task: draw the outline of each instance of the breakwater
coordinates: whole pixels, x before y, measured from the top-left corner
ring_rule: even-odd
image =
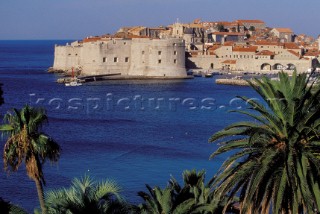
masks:
[[[248,84],[247,80],[241,79],[216,79],[215,82],[217,84],[233,85],[240,86],[249,86],[249,82]]]

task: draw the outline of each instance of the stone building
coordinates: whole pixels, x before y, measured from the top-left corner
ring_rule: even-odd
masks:
[[[62,46],[55,46],[55,55],[53,69],[56,70],[70,70],[74,68],[81,71],[82,76],[95,75],[118,74],[125,76],[158,77],[170,77],[181,78],[186,77],[185,60],[185,44],[183,40],[174,38],[168,39],[133,38],[130,39],[116,38],[98,38],[93,39],[87,39],[82,42],[75,42],[70,45]]]
[[[229,41],[236,42],[244,42],[245,36],[245,34],[244,33],[232,32],[213,32],[208,34],[208,40],[212,42],[224,43]]]
[[[126,27],[120,28],[118,32],[116,33],[120,34],[123,33],[123,35],[128,35],[141,36],[153,38],[160,38],[160,35],[168,29],[164,27],[151,28],[142,26],[135,26],[133,27]]]
[[[248,30],[252,29],[252,28],[256,30],[257,29],[262,29],[266,28],[265,22],[260,20],[236,20],[235,23],[236,23],[240,26],[243,26],[244,28],[244,30]]]
[[[271,30],[271,34],[272,32],[276,37],[280,39],[280,42],[293,42],[293,35],[294,35],[293,31],[289,28],[274,28]]]
[[[262,73],[269,72],[277,72],[283,70],[291,71],[296,68],[298,72],[304,72],[312,67],[312,60],[304,57],[300,55],[299,51],[295,50],[291,44],[287,45],[283,43],[265,42],[259,42],[254,45],[244,45],[240,46],[235,43],[230,43],[217,47],[217,45],[212,48],[208,47],[207,55],[192,55],[188,58],[189,64],[187,65],[195,65],[199,68],[206,69],[222,69],[241,71],[249,71]]]

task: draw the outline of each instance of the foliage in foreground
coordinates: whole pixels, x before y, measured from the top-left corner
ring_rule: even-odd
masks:
[[[121,189],[114,181],[107,180],[99,183],[96,182],[88,176],[84,176],[83,178],[79,179],[75,178],[72,183],[72,185],[70,188],[66,189],[53,190],[46,193],[46,205],[48,208],[48,213],[53,214],[61,214],[65,213],[72,214],[84,214],[91,213],[89,214],[114,213],[121,213],[125,214],[130,212],[130,205],[124,201],[123,197],[120,195]]]
[[[221,170],[218,174],[214,184],[216,195],[228,196],[228,202],[232,201],[235,195],[240,196],[240,205],[241,213],[298,213],[314,213],[320,211],[320,190],[319,186],[320,168],[320,135],[319,131],[320,119],[320,104],[318,100],[320,89],[308,84],[309,80],[306,74],[297,75],[295,71],[291,80],[286,73],[279,73],[280,81],[274,81],[267,78],[257,79],[250,83],[251,87],[266,101],[267,107],[257,101],[244,97],[239,97],[249,105],[248,110],[236,110],[235,112],[249,116],[253,121],[235,123],[216,133],[211,137],[210,142],[220,142],[222,146],[210,156],[213,158],[223,153],[234,151],[233,155],[224,162]]]
[[[44,205],[43,190],[43,184],[45,184],[44,175],[43,176],[42,166],[48,158],[51,162],[55,162],[59,159],[60,153],[60,147],[53,139],[41,131],[42,125],[48,120],[45,112],[43,109],[33,108],[27,105],[20,110],[14,109],[8,112],[4,117],[5,124],[0,126],[0,130],[8,137],[4,147],[3,159],[4,165],[6,171],[17,171],[21,164],[25,164],[27,173],[30,179],[34,181],[36,185],[41,208],[43,213],[47,213]]]
[[[163,189],[156,187],[152,188],[147,184],[148,193],[142,191],[137,194],[144,200],[144,203],[139,205],[140,213],[145,214],[206,214],[221,213],[226,204],[225,205],[226,200],[217,200],[214,194],[210,189],[210,182],[207,184],[204,183],[205,179],[205,171],[196,172],[195,170],[189,171],[187,170],[183,172],[183,186],[180,186],[176,179],[172,178],[169,182],[168,186]],[[232,213],[232,206],[228,206],[230,213]]]
[[[11,203],[4,200],[0,197],[0,208],[1,214],[27,214],[27,212],[23,210],[23,209],[18,206],[11,204]]]

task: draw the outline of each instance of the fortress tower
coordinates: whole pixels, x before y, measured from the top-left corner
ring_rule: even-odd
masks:
[[[126,76],[157,78],[161,77],[184,78],[187,76],[185,65],[185,43],[183,39],[175,38],[158,39],[142,38],[97,38],[94,40],[84,40],[80,42],[74,42],[70,45],[60,46],[55,46],[54,64],[52,69],[66,71],[75,68],[81,71],[81,75],[86,76],[97,75],[120,74]]]

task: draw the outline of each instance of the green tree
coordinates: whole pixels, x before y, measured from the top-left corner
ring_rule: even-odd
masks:
[[[42,167],[46,159],[48,159],[52,162],[58,161],[60,154],[60,147],[51,137],[40,131],[43,124],[48,120],[45,112],[43,109],[33,108],[27,105],[20,110],[14,109],[8,112],[4,117],[5,124],[0,126],[0,129],[8,138],[4,146],[4,152],[3,157],[5,171],[16,171],[23,162],[25,164],[27,173],[30,179],[34,181],[36,185],[40,205],[43,213],[46,213],[46,209],[43,194],[43,185],[45,185],[45,181],[42,169]]]
[[[254,26],[250,26],[249,29],[249,31],[255,31],[255,27]]]
[[[240,196],[240,205],[241,213],[298,213],[314,213],[320,211],[320,190],[319,186],[320,166],[320,137],[319,133],[320,117],[320,105],[318,101],[320,90],[311,85],[306,74],[297,75],[295,71],[291,79],[283,71],[279,76],[279,81],[269,79],[265,77],[260,80],[256,79],[250,83],[251,87],[262,97],[266,105],[256,100],[245,97],[239,97],[249,105],[248,110],[237,110],[234,111],[248,116],[254,121],[235,123],[216,133],[211,137],[210,142],[219,141],[222,145],[211,155],[211,159],[223,153],[234,152],[222,165],[222,169],[218,174],[214,183],[216,195],[227,195],[231,202],[236,194]]]
[[[66,213],[71,214],[84,214],[91,213],[89,214],[114,213],[116,214],[121,213],[121,214],[130,213],[131,207],[124,200],[120,194],[121,189],[116,182],[108,180],[101,182],[96,182],[88,176],[86,176],[80,179],[75,178],[72,183],[71,187],[67,189],[53,190],[46,193],[46,203],[48,207],[48,213],[55,214],[62,214]]]
[[[2,214],[27,214],[27,212],[23,210],[23,209],[18,206],[14,205],[9,202],[4,200],[0,197],[0,210]]]
[[[185,170],[183,173],[183,187],[178,183],[176,179],[171,178],[167,187],[163,189],[159,187],[152,188],[147,184],[148,193],[144,192],[139,192],[138,195],[146,202],[139,205],[141,213],[146,214],[182,214],[180,213],[189,214],[194,214],[199,213],[208,214],[219,213],[223,210],[224,206],[227,201],[223,197],[220,201],[214,196],[214,192],[210,189],[211,182],[205,185],[205,171],[196,172],[196,170]]]
[[[218,23],[217,28],[219,32],[224,32],[225,30],[224,25],[223,24],[219,24]]]

